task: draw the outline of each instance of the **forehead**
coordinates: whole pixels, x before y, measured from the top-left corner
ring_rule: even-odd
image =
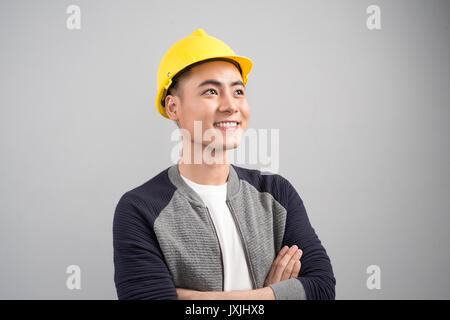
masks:
[[[206,77],[211,78],[221,78],[231,80],[242,80],[241,74],[236,66],[231,62],[223,61],[209,61],[193,67],[190,71],[190,76],[191,80],[196,81],[200,81]]]

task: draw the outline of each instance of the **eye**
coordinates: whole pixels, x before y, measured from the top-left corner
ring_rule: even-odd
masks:
[[[212,91],[216,93],[217,93],[215,89],[211,88],[207,89],[205,92],[204,90],[204,94]]]
[[[244,95],[244,91],[242,89],[238,89],[234,92],[241,92],[240,95]]]

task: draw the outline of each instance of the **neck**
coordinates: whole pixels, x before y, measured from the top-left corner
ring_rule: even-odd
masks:
[[[178,164],[178,168],[181,174],[188,179],[196,183],[206,185],[222,185],[227,182],[228,176],[229,176],[230,166],[228,159],[228,151],[224,149],[221,153],[213,151],[211,152],[205,151],[205,146],[191,144],[191,153],[185,152],[185,147],[184,145],[181,158]],[[212,162],[211,159],[217,160]],[[213,158],[209,158],[210,154]]]

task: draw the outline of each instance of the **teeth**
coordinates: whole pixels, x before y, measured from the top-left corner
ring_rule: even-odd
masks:
[[[216,123],[213,125],[220,127],[232,127],[237,126],[237,123],[235,122],[218,122],[220,123]]]

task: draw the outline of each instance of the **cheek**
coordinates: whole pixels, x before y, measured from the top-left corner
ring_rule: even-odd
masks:
[[[190,117],[194,119],[198,119],[205,118],[207,114],[211,112],[214,108],[215,104],[211,100],[198,98],[199,97],[192,97],[189,102],[188,109],[189,114],[190,112]]]
[[[248,103],[246,103],[242,105],[241,110],[242,117],[245,122],[248,122],[250,117],[251,111],[250,112],[250,107]]]
[[[250,106],[247,104],[247,111],[248,113],[247,118],[250,118],[251,112]]]
[[[183,116],[186,127],[191,131],[194,132],[194,121],[201,121],[201,126],[203,131],[207,129],[207,127],[212,126],[213,120],[215,117],[215,107],[212,103],[208,103],[199,99],[196,100],[192,99],[189,105],[185,105]]]

